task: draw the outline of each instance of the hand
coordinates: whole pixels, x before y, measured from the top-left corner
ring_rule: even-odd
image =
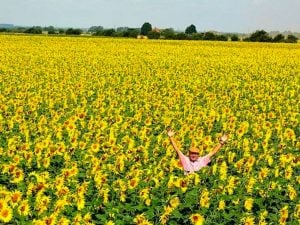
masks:
[[[228,135],[227,134],[223,134],[219,139],[220,144],[224,145],[227,141],[228,139]]]
[[[169,137],[172,137],[175,133],[171,128],[167,128],[167,133]]]

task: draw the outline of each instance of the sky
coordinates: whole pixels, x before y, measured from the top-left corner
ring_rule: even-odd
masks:
[[[106,28],[129,27],[141,27],[144,22],[152,23],[152,27],[165,28],[173,27],[176,30],[184,31],[187,26],[194,24],[199,32],[209,31],[213,30],[223,32],[238,32],[249,33],[259,29],[263,29],[267,31],[287,31],[300,32],[300,0],[0,0],[0,24],[6,23],[23,26],[45,26],[86,28],[100,25]]]

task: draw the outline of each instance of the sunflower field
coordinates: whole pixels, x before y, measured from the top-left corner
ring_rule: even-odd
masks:
[[[295,225],[300,223],[300,75],[300,44],[246,43],[230,42],[144,40],[79,37],[59,37],[0,35],[0,224],[59,224],[105,224],[109,225],[192,224],[200,225],[227,224],[263,225],[268,224]],[[212,159],[211,165],[185,177],[178,157],[169,140],[165,130],[170,125],[176,132],[174,137],[184,154],[191,147],[199,147],[202,156],[211,151],[224,131],[229,134],[229,141]]]

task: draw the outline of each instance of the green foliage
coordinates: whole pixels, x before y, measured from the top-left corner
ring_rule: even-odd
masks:
[[[93,26],[89,28],[88,31],[88,32],[92,33],[96,33],[101,32],[105,29],[101,26]]]
[[[76,29],[70,28],[66,30],[66,35],[78,35],[82,34],[82,30],[77,28]]]
[[[298,39],[296,36],[292,35],[288,35],[287,39],[286,40],[287,43],[297,43]]]
[[[161,36],[165,39],[174,39],[175,35],[175,32],[173,28],[168,28],[161,31]]]
[[[228,37],[224,35],[216,35],[216,40],[221,41],[228,41]]]
[[[26,29],[24,33],[37,34],[42,34],[42,28],[39,26],[33,26],[33,27]]]
[[[134,28],[130,28],[126,31],[125,31],[123,36],[126,37],[136,38],[140,32],[140,29]]]
[[[112,36],[116,33],[115,29],[111,29],[113,28],[109,29],[106,29],[101,32],[103,35],[104,36]]]
[[[205,34],[204,32],[203,40],[215,40],[216,39],[216,35],[212,32],[206,32]]]
[[[64,34],[65,32],[65,30],[61,28],[59,29],[58,30],[59,35],[60,34]]]
[[[149,22],[145,22],[142,26],[141,29],[141,34],[143,35],[147,35],[151,30],[152,32],[152,26]]]
[[[9,32],[9,29],[7,28],[0,28],[0,32]]]
[[[160,33],[155,31],[150,31],[147,36],[148,36],[149,39],[159,39],[160,37]]]
[[[271,38],[267,32],[263,30],[258,30],[250,35],[250,37],[244,39],[244,41],[259,42],[280,42],[293,43],[297,43],[298,39],[296,36],[292,35],[287,35],[289,36],[285,39],[284,35],[281,34],[277,34],[274,38]]]
[[[182,33],[178,33],[176,34],[174,39],[179,40],[187,40],[188,38],[188,37],[185,33],[181,32]]]
[[[231,41],[239,41],[240,40],[238,36],[235,34],[230,37]]]
[[[192,24],[186,28],[185,31],[186,34],[190,34],[197,33],[196,26]]]
[[[193,33],[191,38],[194,40],[203,40],[204,36],[204,33]]]
[[[44,27],[43,30],[48,32],[48,34],[56,34],[57,32],[57,31],[54,26],[47,26],[49,27]]]
[[[271,42],[272,40],[272,39],[266,31],[262,30],[257,30],[256,32],[252,33],[250,37],[249,38],[250,41],[255,42]]]
[[[285,38],[282,34],[280,34],[276,35],[273,39],[273,42],[284,42]]]

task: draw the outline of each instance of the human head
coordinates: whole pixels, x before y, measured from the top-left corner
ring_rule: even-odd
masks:
[[[199,149],[198,149],[194,147],[192,147],[191,149],[190,147],[189,154],[189,158],[192,162],[196,161],[199,157]]]

